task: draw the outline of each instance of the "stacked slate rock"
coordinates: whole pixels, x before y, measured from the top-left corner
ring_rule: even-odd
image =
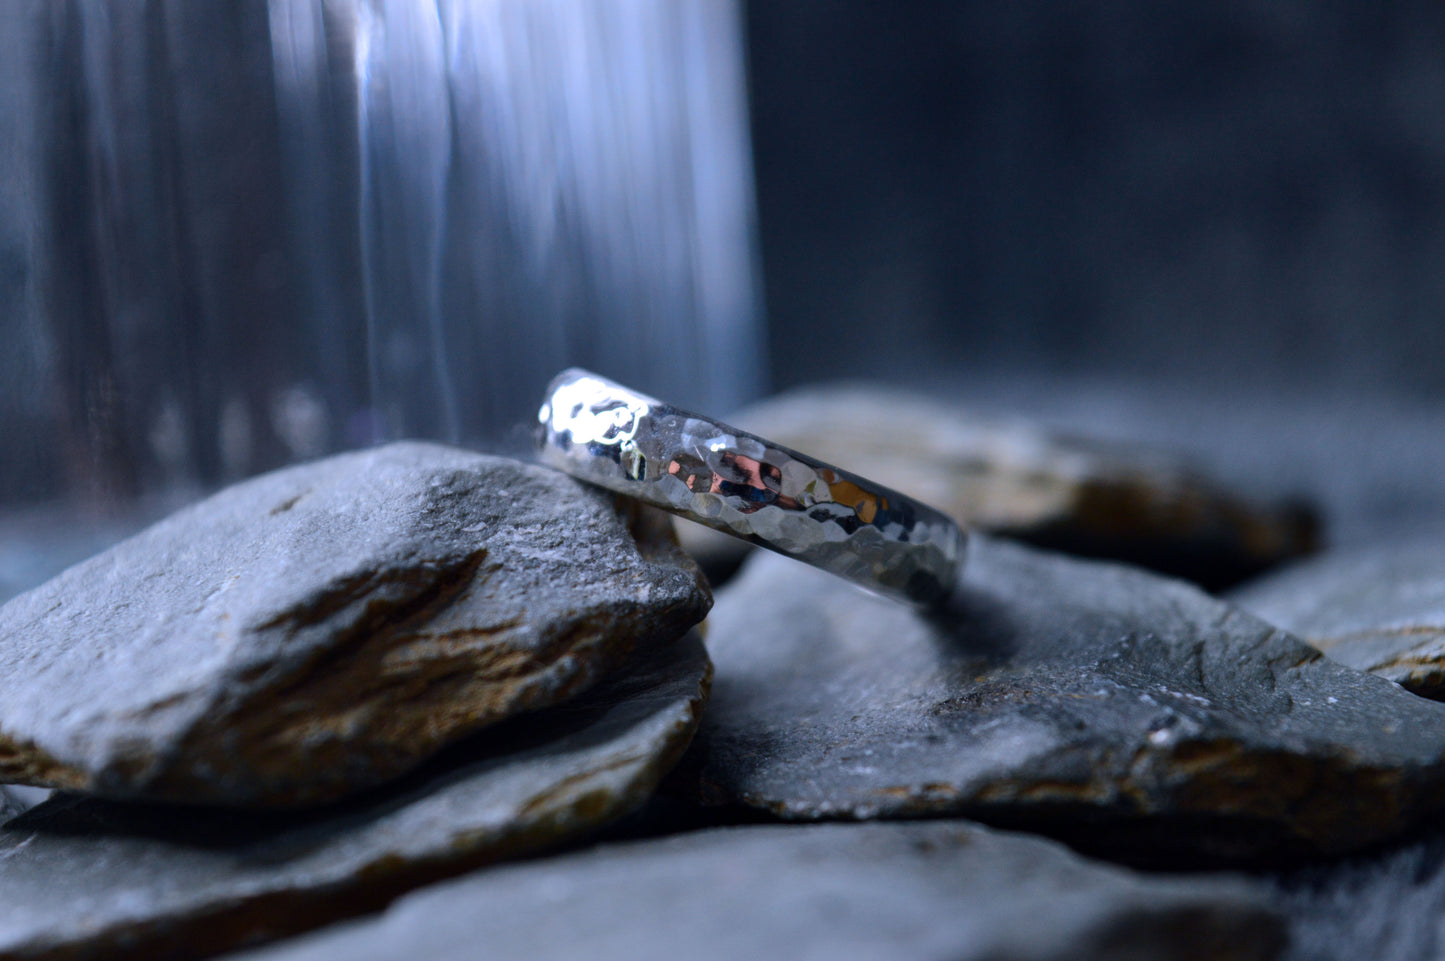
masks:
[[[0,608],[0,778],[64,790],[0,827],[0,957],[195,957],[303,929],[375,907],[415,885],[580,838],[640,806],[685,749],[707,696],[711,667],[695,631],[712,599],[697,569],[656,522],[549,470],[430,445],[400,444],[282,471],[235,486],[151,528]],[[12,816],[25,799],[6,793]]]
[[[1414,606],[1378,591],[1347,605],[1324,558],[1237,593],[1269,621],[1161,574],[975,532],[950,603],[926,612],[877,597],[785,558],[755,551],[720,590],[700,640],[710,589],[659,518],[540,467],[429,445],[403,443],[254,478],[180,513],[0,608],[0,779],[25,785],[0,792],[0,957],[199,957],[235,951],[273,961],[330,958],[1182,958],[1346,957],[1356,948],[1332,904],[1440,869],[1430,841],[1381,855],[1369,851],[1421,837],[1445,808],[1445,706],[1400,688],[1398,671],[1310,646],[1362,632],[1419,639],[1431,620],[1432,567],[1415,562]],[[971,476],[956,496],[879,476],[961,515],[1010,502],[1038,507],[1011,532],[1072,530],[1089,553],[1171,558],[1225,584],[1306,548],[1312,533],[1298,518],[1115,448],[1106,459],[1044,444],[1024,471],[1018,444],[967,449],[963,430],[947,450],[894,452],[919,477]],[[839,392],[821,391],[813,414],[793,398],[794,422],[818,427],[776,438],[824,456],[858,421],[838,420]],[[1102,477],[1078,489],[1114,491],[1111,514],[1065,488],[1086,467]],[[849,391],[859,410],[901,400]]]

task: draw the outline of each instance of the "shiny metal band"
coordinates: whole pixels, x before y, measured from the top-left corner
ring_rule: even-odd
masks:
[[[554,378],[539,414],[542,461],[572,475],[830,571],[873,590],[916,603],[932,603],[948,596],[962,558],[964,535],[956,524],[942,513],[890,489],[713,420],[666,405],[583,370],[571,369]]]

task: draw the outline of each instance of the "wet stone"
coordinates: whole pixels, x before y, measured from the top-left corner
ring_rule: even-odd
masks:
[[[1268,621],[1307,640],[1340,663],[1385,677],[1420,695],[1445,700],[1445,551],[1438,542],[1408,542],[1376,545],[1338,552],[1306,561],[1235,591],[1230,600]]]
[[[0,958],[190,958],[304,930],[377,908],[411,887],[577,838],[639,807],[686,747],[706,697],[710,666],[695,633],[675,643],[641,652],[604,683],[573,701],[513,721],[449,749],[396,784],[338,805],[301,812],[247,812],[57,797],[0,827]]]
[[[632,651],[675,639],[703,616],[711,600],[695,566],[669,540],[619,514],[614,499],[546,469],[434,445],[406,443],[340,456],[254,478],[186,509],[0,607],[0,780],[114,796],[242,806],[284,806],[328,801],[398,776],[456,739],[526,711],[557,703],[587,688]]]
[[[650,842],[608,846],[572,856],[499,869],[412,894],[382,915],[245,955],[245,961],[306,961],[424,957],[437,961],[472,959],[482,944],[489,959],[736,959],[740,958],[873,959],[995,959],[1081,961],[1124,958],[1261,960],[1275,957],[1283,943],[1280,921],[1241,885],[1230,881],[1148,877],[1086,861],[1054,843],[956,821],[901,824],[766,826],[721,829]]]
[[[930,618],[785,558],[758,552],[719,596],[707,634],[718,672],[714,699],[681,780],[707,802],[751,808],[794,819],[959,815],[1049,832],[1120,859],[1158,863],[1281,859],[1358,848],[1400,832],[1437,810],[1445,793],[1445,708],[1330,661],[1302,642],[1185,584],[1119,565],[1076,560],[976,535],[951,607]]]
[[[862,385],[803,388],[746,408],[728,418],[730,423],[913,496],[972,527],[1068,553],[1127,561],[1217,588],[1237,583],[1279,562],[1316,549],[1317,521],[1302,505],[1260,502],[1231,490],[1183,458],[1147,448],[1080,439],[1051,432],[1027,420],[985,416],[902,391]],[[747,546],[697,525],[678,525],[683,542],[710,570],[725,571],[740,559]]]

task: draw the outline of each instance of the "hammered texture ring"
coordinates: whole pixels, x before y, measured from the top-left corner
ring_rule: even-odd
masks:
[[[824,569],[880,593],[919,604],[934,604],[949,596],[963,555],[964,532],[944,514],[893,490],[709,418],[675,408],[583,370],[570,369],[554,379],[539,413],[542,461],[573,476]]]

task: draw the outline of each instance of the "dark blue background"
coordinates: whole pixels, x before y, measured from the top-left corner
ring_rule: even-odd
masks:
[[[912,377],[925,370],[969,374],[1004,370],[1141,379],[1248,389],[1440,395],[1445,384],[1445,5],[1435,2],[1243,0],[1178,4],[1120,0],[878,4],[857,0],[749,3],[755,152],[775,385],[834,375]]]

